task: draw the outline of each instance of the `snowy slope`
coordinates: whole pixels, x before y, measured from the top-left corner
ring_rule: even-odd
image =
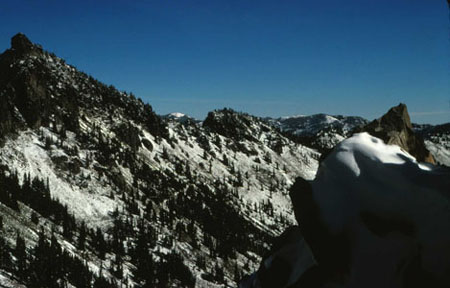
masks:
[[[242,273],[247,273],[255,268],[268,248],[272,238],[294,223],[288,191],[297,176],[313,179],[317,170],[320,153],[290,140],[260,118],[229,110],[212,111],[202,124],[181,113],[160,117],[153,112],[151,106],[131,94],[118,91],[112,86],[105,85],[67,64],[63,60],[33,44],[23,35],[17,35],[19,44],[0,55],[0,95],[0,107],[5,116],[0,124],[1,148],[0,163],[5,175],[17,175],[19,185],[24,185],[24,178],[41,179],[49,188],[51,198],[56,199],[74,218],[77,224],[71,236],[63,236],[63,225],[57,224],[54,216],[47,218],[37,214],[37,225],[30,220],[36,212],[19,201],[20,209],[12,210],[0,202],[0,213],[3,217],[5,237],[12,248],[15,244],[15,227],[24,238],[29,250],[36,245],[40,225],[47,235],[55,233],[65,249],[85,262],[94,273],[99,274],[102,262],[93,239],[98,227],[107,244],[103,276],[120,285],[135,286],[134,270],[138,264],[132,252],[137,247],[138,237],[144,231],[149,231],[152,245],[147,249],[153,261],[163,268],[174,252],[181,257],[180,267],[188,267],[189,273],[172,276],[169,285],[178,286],[180,279],[192,272],[197,287],[232,286]],[[81,223],[89,228],[85,250],[79,251],[76,247],[81,235]],[[109,273],[120,267],[120,273]],[[227,135],[222,127],[232,132]],[[121,262],[116,264],[119,252]]]
[[[438,163],[445,166],[450,167],[450,139],[449,135],[445,135],[447,136],[440,137],[439,139],[433,138],[430,140],[425,140],[425,145],[429,151],[430,151]]]
[[[173,120],[167,124],[172,142],[168,143],[165,139],[159,142],[148,132],[142,130],[141,142],[148,141],[152,147],[151,151],[142,145],[137,152],[137,161],[145,163],[153,170],[164,171],[173,175],[180,181],[193,184],[202,183],[214,188],[217,180],[224,182],[227,190],[236,192],[233,202],[229,204],[253,225],[268,235],[275,236],[294,223],[288,189],[296,177],[313,178],[317,169],[319,154],[313,150],[294,143],[284,138],[281,154],[271,149],[266,139],[281,137],[274,129],[261,134],[256,141],[241,140],[239,145],[246,148],[243,152],[229,146],[235,141],[212,132],[206,132],[199,124],[193,123],[187,125]],[[119,189],[110,178],[118,174],[109,174],[114,171],[122,175],[126,186],[132,186],[134,176],[129,169],[117,163],[109,167],[100,164],[96,157],[97,151],[80,142],[74,133],[68,131],[64,147],[55,144],[45,149],[45,139],[51,137],[57,144],[61,137],[47,128],[41,128],[37,131],[26,130],[7,140],[0,156],[1,163],[9,167],[10,171],[18,171],[20,180],[26,174],[43,179],[48,179],[52,196],[68,207],[69,211],[80,221],[84,221],[89,227],[112,227],[113,219],[110,214],[118,207],[127,207],[120,197],[111,198],[109,195],[118,193]],[[204,282],[200,276],[204,271],[196,267],[194,255],[205,254],[194,250],[192,246],[182,241],[174,241],[174,249],[186,255],[186,262],[197,276],[199,285]],[[112,126],[116,125],[100,117],[82,121],[81,132],[88,134],[94,123],[102,123],[102,133],[106,138],[115,137]],[[248,251],[248,255],[237,255],[237,265],[242,267],[246,263],[250,263],[247,269],[253,269],[257,264],[261,256]],[[176,172],[180,164],[189,166],[194,180],[188,180],[184,173]],[[75,162],[81,164],[80,171],[76,174],[64,167]],[[155,222],[154,226],[163,231],[167,235],[174,235],[172,229]],[[206,255],[207,267],[213,267],[218,259],[209,259]],[[70,146],[78,151],[76,155],[68,153]],[[92,266],[95,271],[99,269],[99,262],[93,262]],[[243,184],[234,185],[240,176]],[[224,274],[232,281],[231,271]],[[167,251],[157,246],[154,251]],[[181,214],[179,220],[188,223]],[[143,204],[139,204],[140,209],[144,210]],[[158,209],[167,210],[165,205]],[[223,162],[224,157],[228,158],[227,163]],[[174,190],[174,196],[181,192]],[[88,155],[93,155],[88,163]],[[254,154],[244,153],[253,150]],[[207,143],[208,148],[203,146]]]
[[[163,265],[174,251],[182,257],[182,265],[189,268],[199,286],[220,285],[234,282],[242,271],[248,272],[256,266],[267,249],[272,238],[294,223],[288,191],[297,176],[312,179],[315,175],[320,155],[317,151],[291,141],[260,118],[229,110],[212,111],[203,124],[181,113],[174,113],[164,117],[157,116],[149,105],[127,93],[117,91],[114,87],[105,85],[67,64],[61,59],[28,41],[25,36],[17,35],[19,41],[28,48],[21,52],[13,47],[0,56],[1,87],[5,86],[0,99],[5,117],[0,124],[2,143],[0,163],[8,175],[17,174],[19,185],[23,185],[25,177],[40,179],[47,184],[52,198],[57,200],[74,218],[78,226],[70,237],[63,238],[72,254],[77,255],[96,273],[101,270],[99,258],[95,256],[84,257],[85,253],[98,254],[92,244],[93,232],[88,235],[87,251],[78,251],[74,246],[80,237],[79,226],[83,223],[93,231],[99,228],[108,242],[113,244],[118,233],[115,229],[123,229],[120,246],[124,247],[123,263],[113,264],[118,254],[112,248],[106,254],[105,265],[121,267],[122,272],[114,277],[107,272],[102,273],[117,283],[134,285],[133,271],[136,263],[131,255],[143,226],[156,235],[150,251],[152,259]],[[38,227],[42,224],[49,235],[52,230],[63,232],[54,219],[41,219],[37,225],[29,223],[34,211],[11,211],[4,207],[4,227],[17,227],[30,249],[36,244]],[[15,247],[14,231],[8,228],[7,241]]]
[[[10,273],[0,270],[0,287],[5,288],[24,288],[26,287],[16,280],[14,278]]]
[[[425,140],[425,145],[432,154],[438,163],[445,166],[450,167],[450,124],[448,123],[446,124],[438,125],[434,126],[430,125],[415,125],[414,127],[416,132],[420,134]]]
[[[54,163],[58,159],[68,159],[72,158],[63,149],[59,149],[55,146],[48,152],[44,147],[45,145],[33,131],[25,131],[20,134],[18,138],[12,141],[7,141],[5,145],[2,149],[1,162],[7,164],[11,171],[15,171],[20,172],[19,176],[20,180],[26,174],[44,179],[48,179],[52,190],[52,195],[68,206],[72,213],[76,215],[82,220],[95,226],[101,226],[105,220],[109,219],[108,212],[112,211],[119,203],[108,198],[111,187],[106,186],[102,178],[96,170],[82,168],[80,173],[70,175],[59,170]],[[73,136],[68,142],[72,145],[78,145]],[[44,134],[53,134],[44,128],[42,130]],[[82,156],[86,151],[81,151]]]

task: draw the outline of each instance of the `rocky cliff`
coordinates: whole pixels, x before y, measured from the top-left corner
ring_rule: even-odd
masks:
[[[385,143],[390,144],[397,145],[415,157],[419,161],[435,164],[434,158],[425,146],[422,138],[414,132],[406,105],[404,104],[400,104],[397,106],[392,108],[383,116],[356,130],[358,132],[367,132],[372,135],[383,140]]]

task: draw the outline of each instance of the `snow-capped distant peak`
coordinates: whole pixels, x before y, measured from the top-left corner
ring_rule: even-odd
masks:
[[[321,114],[307,115],[287,116],[276,119],[271,122],[283,131],[291,133],[298,136],[310,136],[315,135],[321,131],[332,129],[340,132],[344,136],[355,127],[368,122],[364,119],[359,117],[335,115],[335,116],[325,114]]]
[[[300,118],[307,117],[307,115],[299,114],[299,115],[283,116],[279,118],[283,120],[287,119],[291,119]]]
[[[179,112],[173,112],[168,115],[174,118],[180,118],[187,117],[187,115]]]
[[[329,123],[328,124],[332,123],[336,121],[337,121],[339,120],[334,117],[329,115],[325,115],[325,123]]]
[[[177,122],[182,123],[189,123],[187,122],[197,123],[200,121],[186,114],[179,112],[172,112],[161,117]]]

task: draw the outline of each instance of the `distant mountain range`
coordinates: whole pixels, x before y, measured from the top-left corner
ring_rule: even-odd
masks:
[[[347,134],[356,127],[365,125],[369,122],[362,117],[337,115],[335,116],[323,114],[314,114],[316,115],[302,116],[297,116],[285,117],[274,119],[268,119],[274,126],[278,127],[283,131],[299,136],[311,136],[315,135],[321,131],[326,129],[329,130],[336,130],[343,134]]]

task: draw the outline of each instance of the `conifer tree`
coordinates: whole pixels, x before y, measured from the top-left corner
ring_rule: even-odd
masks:
[[[155,272],[153,259],[148,249],[152,246],[152,231],[145,227],[143,220],[139,226],[139,233],[136,240],[135,247],[133,251],[133,256],[132,261],[136,268],[133,272],[134,280],[138,283],[138,287],[153,287],[155,280]]]
[[[18,234],[17,233],[16,242],[16,246],[14,251],[14,255],[16,258],[16,268],[17,274],[22,280],[26,280],[27,278],[27,255],[25,243],[24,239]]]
[[[93,238],[93,241],[92,246],[94,247],[98,254],[98,257],[103,260],[105,259],[105,255],[107,251],[106,242],[103,236],[103,233],[100,228],[97,228],[96,232]]]
[[[86,236],[87,236],[86,226],[84,222],[82,222],[79,229],[79,235],[77,243],[78,249],[83,250],[85,249]]]
[[[0,236],[0,269],[9,270],[11,270],[12,262],[11,254],[10,252],[10,248],[7,244],[5,238],[4,240],[3,236]]]

